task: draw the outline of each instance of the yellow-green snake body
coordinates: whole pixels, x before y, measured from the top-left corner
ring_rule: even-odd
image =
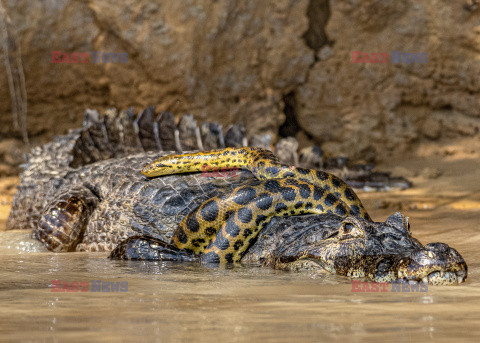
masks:
[[[281,164],[273,153],[264,149],[244,147],[165,156],[144,167],[141,172],[148,177],[203,171],[209,168],[240,168],[250,170],[260,182],[240,186],[229,193],[209,199],[187,215],[179,225],[172,238],[172,242],[177,248],[201,255],[204,262],[238,262],[266,223],[274,216],[296,215],[310,213],[334,213],[341,216],[354,215],[370,220],[370,217],[355,193],[343,180],[326,172],[293,167]]]

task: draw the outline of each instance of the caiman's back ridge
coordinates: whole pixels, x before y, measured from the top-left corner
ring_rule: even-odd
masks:
[[[260,149],[240,148],[250,141],[241,125],[232,125],[224,134],[219,124],[203,123],[199,127],[190,115],[184,116],[177,122],[168,111],[156,115],[154,108],[146,108],[136,119],[132,110],[118,112],[111,109],[100,119],[96,111],[87,111],[83,127],[32,151],[28,158],[7,224],[7,228],[31,228],[37,238],[53,251],[112,251],[113,257],[182,260],[200,260],[206,262],[254,261],[280,268],[311,264],[323,271],[351,277],[365,277],[375,280],[401,279],[439,284],[461,283],[467,276],[467,265],[455,250],[441,243],[424,246],[411,236],[404,217],[395,215],[384,223],[372,222],[356,194],[340,179],[322,171],[312,171],[308,163],[321,164],[320,149],[310,149],[311,157],[302,156],[302,168],[281,164],[271,152]],[[203,171],[194,163],[205,157],[209,168],[229,166],[246,169],[234,177],[215,178],[196,173],[149,178],[139,172],[146,165],[158,160],[144,171],[146,175],[162,166],[157,164],[177,159],[180,172]],[[379,182],[376,174],[364,169],[358,179],[364,185]],[[178,156],[190,149],[222,149],[218,152]],[[231,164],[227,160],[229,154],[242,151],[243,157]],[[266,139],[250,137],[252,141],[266,143]],[[281,156],[293,156],[290,150]]]

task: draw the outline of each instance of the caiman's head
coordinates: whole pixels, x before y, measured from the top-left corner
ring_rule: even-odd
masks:
[[[333,215],[318,215],[301,217],[301,224],[298,217],[291,225],[287,222],[282,223],[281,237],[277,237],[275,247],[270,253],[275,262],[277,267],[289,269],[316,269],[354,278],[366,278],[376,282],[407,281],[411,283],[420,282],[436,285],[460,284],[467,278],[467,266],[461,255],[454,249],[443,243],[431,243],[424,246],[411,235],[408,219],[397,212],[388,218],[385,223],[375,222],[370,222],[354,217],[343,218]]]

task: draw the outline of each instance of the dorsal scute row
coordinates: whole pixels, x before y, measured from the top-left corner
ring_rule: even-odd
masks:
[[[168,111],[156,112],[155,107],[151,106],[141,111],[136,116],[133,107],[119,112],[114,108],[108,108],[101,117],[97,111],[88,109],[85,112],[83,126],[79,133],[72,150],[72,159],[70,166],[75,168],[102,160],[125,156],[129,154],[147,151],[174,151],[178,153],[185,151],[219,149],[227,147],[239,147],[248,145],[246,130],[241,123],[230,125],[224,131],[221,125],[216,122],[204,122],[199,125],[192,115],[186,114],[176,119],[174,115]]]

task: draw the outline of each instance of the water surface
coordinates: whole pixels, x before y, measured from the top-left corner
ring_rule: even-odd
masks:
[[[429,286],[428,292],[353,292],[350,280],[335,276],[322,277],[306,274],[277,271],[266,268],[243,267],[231,269],[213,269],[194,264],[109,260],[104,253],[25,253],[23,248],[3,245],[0,251],[1,261],[0,276],[0,330],[2,340],[53,341],[96,339],[104,341],[132,340],[181,341],[221,341],[265,341],[270,342],[315,341],[337,339],[364,341],[391,339],[402,341],[430,339],[437,340],[457,339],[459,334],[473,342],[480,333],[479,263],[470,262],[467,284],[449,287]],[[55,292],[52,286],[53,279],[71,284],[75,281],[89,283],[87,292]],[[127,292],[92,292],[92,280],[96,282],[127,282]],[[0,239],[11,240],[15,236],[24,242],[20,247],[28,246],[31,251],[34,245],[29,245],[24,232],[0,232]],[[480,252],[458,249],[472,261],[479,261]]]

